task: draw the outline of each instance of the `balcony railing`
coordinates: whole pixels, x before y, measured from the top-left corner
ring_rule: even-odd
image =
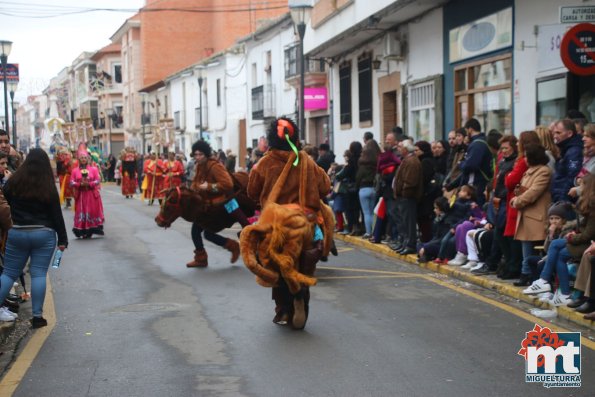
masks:
[[[273,83],[252,88],[252,93],[251,97],[252,101],[252,119],[257,120],[263,120],[263,119],[276,116],[275,107],[275,100],[274,96],[275,92]]]
[[[285,70],[285,80],[299,75],[300,71],[301,59],[299,51],[299,43],[295,43],[287,47],[284,52],[285,56],[284,60]],[[327,71],[327,65],[323,59],[312,60],[307,61],[305,68],[305,73],[323,73]]]

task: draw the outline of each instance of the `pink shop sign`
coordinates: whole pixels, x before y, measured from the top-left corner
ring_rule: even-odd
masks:
[[[312,110],[327,109],[328,105],[327,97],[328,99],[327,91],[327,87],[316,87],[312,88],[304,88],[304,106],[305,110]]]

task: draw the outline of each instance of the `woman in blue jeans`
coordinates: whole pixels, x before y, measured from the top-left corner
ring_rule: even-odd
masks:
[[[39,328],[47,325],[47,321],[42,317],[43,306],[46,290],[46,279],[48,268],[58,244],[58,249],[63,251],[68,245],[67,235],[60,205],[58,192],[55,185],[53,173],[48,156],[42,149],[32,149],[21,166],[15,172],[4,187],[4,194],[10,207],[13,221],[13,228],[9,230],[6,248],[4,270],[0,278],[0,302],[6,298],[14,282],[22,273],[28,259],[30,259],[30,268],[33,317],[31,323],[33,328]]]

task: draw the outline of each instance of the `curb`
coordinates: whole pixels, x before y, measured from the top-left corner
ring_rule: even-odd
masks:
[[[15,321],[11,321],[13,322],[0,322],[0,345],[4,344],[8,338],[9,338],[16,326]]]
[[[516,287],[512,285],[512,281],[508,282],[497,279],[493,276],[489,275],[477,276],[465,271],[460,270],[459,267],[444,265],[439,265],[433,262],[421,263],[417,263],[417,256],[413,254],[404,256],[396,253],[386,245],[380,243],[376,244],[358,237],[342,235],[335,233],[335,239],[354,245],[356,245],[417,266],[422,268],[470,283],[488,289],[492,290],[501,294],[530,304],[538,308],[549,309],[549,305],[544,302],[540,302],[537,298],[522,293],[522,287]],[[557,307],[558,318],[562,318],[588,328],[595,330],[595,321],[585,320],[582,314],[564,306]]]

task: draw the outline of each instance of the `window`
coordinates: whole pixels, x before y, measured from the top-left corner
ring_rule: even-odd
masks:
[[[538,125],[543,125],[547,126],[556,120],[563,118],[566,113],[567,105],[567,98],[566,91],[567,83],[566,75],[557,75],[559,76],[549,77],[537,82],[537,115]]]
[[[371,53],[368,53],[361,56],[358,60],[358,82],[359,114],[359,122],[372,121],[372,63]]]
[[[411,86],[409,90],[409,110],[410,114],[409,121],[409,134],[417,140],[433,141],[435,138],[435,119],[434,115],[435,109],[435,97],[434,82],[427,82]]]
[[[179,130],[181,125],[180,124],[180,111],[176,111],[175,113],[174,111],[174,128],[177,130]]]
[[[195,110],[195,128],[198,129],[201,127],[200,122],[201,122],[200,117],[201,116],[200,109],[201,111],[200,107],[196,107]]]
[[[298,65],[297,64],[297,53],[298,45],[293,45],[285,50],[285,77],[286,79],[290,77],[294,76],[298,74],[297,69]]]
[[[471,117],[476,118],[480,123],[484,131],[495,129],[504,134],[512,134],[512,62],[510,53],[499,56],[460,66],[455,68],[455,116],[456,127],[460,127]]]
[[[216,82],[216,102],[218,107],[222,106],[221,105],[221,79],[217,79]]]
[[[120,64],[115,64],[113,67],[113,79],[114,83],[122,83],[122,65]]]
[[[340,109],[340,124],[351,124],[352,120],[351,99],[351,62],[346,62],[341,65],[339,69]]]

